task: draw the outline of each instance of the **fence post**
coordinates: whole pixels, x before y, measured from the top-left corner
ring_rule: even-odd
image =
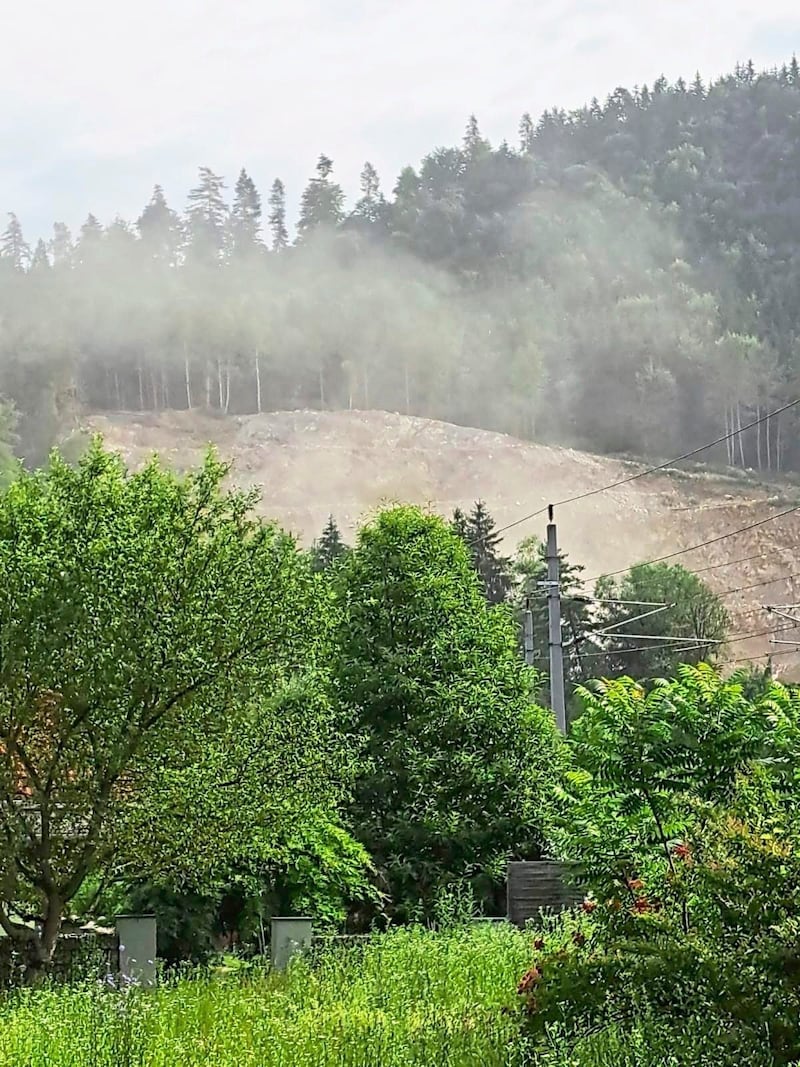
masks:
[[[116,916],[116,926],[119,950],[119,967],[122,980],[149,988],[155,986],[157,978],[157,929],[156,916],[149,914],[127,914]]]
[[[310,917],[273,917],[271,921],[271,961],[273,970],[284,970],[292,957],[310,947],[313,939],[313,923]]]

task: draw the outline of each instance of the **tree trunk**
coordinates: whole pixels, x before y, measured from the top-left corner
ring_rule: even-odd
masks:
[[[405,400],[405,411],[406,415],[410,415],[410,393],[409,370],[407,360],[404,365]]]
[[[319,386],[320,407],[323,411],[325,407],[325,398],[324,375],[324,368],[320,365],[318,374]]]
[[[746,464],[745,454],[743,446],[743,441],[741,415],[741,406],[739,402],[737,402],[736,412],[737,420],[737,438],[739,445],[740,456],[742,467],[745,468]]]
[[[159,406],[158,403],[158,389],[155,371],[151,368],[150,375],[150,380],[152,396],[153,410],[157,411]]]
[[[205,394],[206,408],[210,410],[212,405],[211,402],[211,375],[209,366],[207,362],[206,367]]]
[[[756,444],[757,462],[758,470],[762,471],[762,458],[761,435],[761,425],[760,421],[757,421],[756,428]],[[756,409],[756,419],[760,420],[761,416],[761,408],[759,404]]]
[[[256,387],[257,411],[258,415],[262,413],[261,383],[260,370],[260,362],[258,349],[255,353],[255,365]]]
[[[141,364],[137,364],[138,380],[139,392],[140,410],[144,412],[144,398],[143,377]]]
[[[184,369],[187,409],[191,410],[192,408],[190,369],[188,353],[186,345],[184,345]]]
[[[725,441],[726,447],[727,461],[729,466],[733,466],[733,461],[732,438],[727,436]],[[732,432],[732,428],[730,416],[730,408],[726,405],[724,413],[725,427],[725,432],[728,436]]]
[[[777,415],[776,446],[776,471],[780,472],[781,468],[782,450],[782,423],[780,415]]]
[[[770,434],[770,420],[768,416],[765,423],[766,454],[767,470],[772,471],[771,443]]]
[[[118,373],[115,369],[114,376],[115,390],[116,406],[118,411],[123,409],[122,408],[121,394]]]
[[[223,381],[221,360],[217,359],[217,373],[218,395],[219,406],[220,410],[224,410],[224,402]]]
[[[231,383],[230,362],[226,360],[225,369],[225,386],[224,391],[225,395],[224,410],[225,414],[228,414],[230,402],[230,387]]]
[[[369,398],[369,383],[367,366],[364,364],[363,371],[363,386],[364,406],[366,410],[369,410],[370,405]]]
[[[55,949],[62,926],[64,905],[54,893],[48,897],[44,920],[41,929],[29,944],[30,952],[24,975],[25,985],[34,986],[40,983],[46,976],[53,958]]]

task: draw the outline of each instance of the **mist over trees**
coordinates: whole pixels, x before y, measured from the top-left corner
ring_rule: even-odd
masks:
[[[750,64],[708,86],[699,79],[620,90],[577,111],[522,117],[517,145],[490,146],[473,116],[459,147],[437,148],[386,189],[372,164],[365,164],[356,201],[348,203],[330,158],[322,154],[300,200],[294,239],[289,228],[295,210],[279,177],[262,193],[246,170],[226,179],[203,166],[181,212],[157,185],[137,220],[102,223],[91,214],[76,235],[58,221],[49,240],[31,246],[13,213],[0,239],[0,393],[11,410],[0,419],[25,463],[36,464],[85,409],[148,411],[197,408],[230,415],[293,408],[383,408],[594,449],[662,457],[736,428],[795,395],[800,365],[800,193],[800,74],[795,62],[761,75]],[[769,470],[800,467],[796,416],[790,411],[719,447],[717,461]]]

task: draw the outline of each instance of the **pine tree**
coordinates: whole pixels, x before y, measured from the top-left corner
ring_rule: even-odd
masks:
[[[36,271],[47,270],[51,267],[46,244],[41,238],[37,241],[31,262],[31,271]]]
[[[288,233],[286,225],[286,200],[284,183],[277,177],[272,186],[269,201],[270,210],[269,225],[273,252],[285,248],[288,244]]]
[[[148,252],[153,258],[167,261],[171,263],[175,261],[181,237],[181,226],[177,213],[169,209],[162,187],[156,184],[151,198],[138,220],[137,225],[142,241]]]
[[[231,215],[231,232],[233,253],[239,255],[250,253],[261,245],[261,225],[262,211],[261,198],[253,181],[243,168],[236,182],[234,199]]]
[[[526,112],[522,117],[519,128],[520,150],[523,154],[532,154],[535,140],[535,125],[530,113]]]
[[[297,227],[299,236],[303,237],[322,226],[333,227],[342,222],[343,214],[344,195],[340,186],[330,180],[334,164],[328,157],[320,155],[317,166],[317,176],[310,181],[302,196],[300,215]]]
[[[703,99],[707,93],[699,71],[697,71],[693,82],[690,89],[691,94],[699,99]]]
[[[220,258],[224,249],[228,211],[223,194],[225,188],[224,179],[207,167],[200,167],[199,172],[199,183],[188,195],[187,219],[192,251],[202,258]]]
[[[317,571],[327,570],[334,562],[350,550],[344,541],[332,514],[325,527],[319,540],[314,542],[311,550],[313,567]]]
[[[476,116],[474,114],[469,117],[463,140],[463,148],[464,156],[471,162],[481,158],[488,154],[491,150],[490,143],[482,136]]]
[[[96,217],[90,213],[80,230],[79,245],[79,249],[85,250],[97,246],[102,239],[104,231],[102,226]]]
[[[380,189],[380,182],[378,174],[375,168],[370,162],[365,162],[360,178],[361,197],[357,202],[352,214],[356,218],[363,220],[368,223],[375,224],[381,220],[385,212],[385,199]]]
[[[49,244],[49,250],[52,256],[54,266],[58,266],[67,265],[71,262],[74,251],[74,247],[71,234],[67,225],[61,222],[56,222],[53,228],[53,236]]]
[[[15,213],[8,213],[9,221],[7,227],[0,240],[0,255],[15,272],[22,273],[30,263],[31,257],[31,251],[29,246],[25,241],[21,225]]]
[[[496,524],[482,501],[477,501],[469,515],[465,517],[459,508],[454,513],[450,528],[465,541],[470,551],[474,567],[479,577],[488,604],[498,604],[506,601],[512,587],[511,560],[499,554],[500,536],[494,532]]]
[[[800,87],[800,66],[796,54],[793,54],[791,62],[789,66],[789,82],[795,87]]]

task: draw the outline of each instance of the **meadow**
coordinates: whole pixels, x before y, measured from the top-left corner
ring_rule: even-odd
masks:
[[[652,1067],[722,1061],[704,1054],[712,1049],[713,1036],[700,1021],[675,1035],[640,1022],[630,1031],[607,1030],[568,1046],[554,1030],[551,1044],[534,1055],[521,1037],[516,985],[531,961],[533,935],[509,927],[477,924],[436,933],[420,928],[399,929],[356,945],[324,949],[310,959],[295,961],[283,975],[261,970],[205,973],[164,982],[156,991],[116,990],[97,985],[17,991],[0,1004],[0,1067],[307,1067],[522,1067],[525,1063],[549,1067]]]

